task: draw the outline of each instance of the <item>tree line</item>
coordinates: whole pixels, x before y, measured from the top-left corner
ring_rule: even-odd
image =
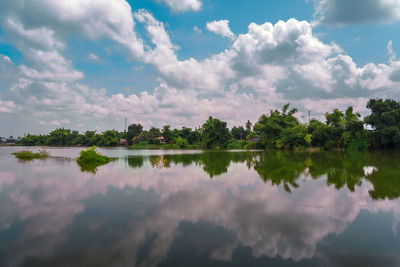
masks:
[[[20,145],[31,146],[91,146],[95,145],[105,147],[119,146],[121,139],[125,139],[128,145],[135,147],[157,146],[161,145],[168,148],[203,148],[238,149],[242,148],[255,149],[294,149],[312,147],[316,147],[324,149],[335,149],[358,150],[386,148],[400,148],[400,102],[390,99],[369,99],[367,107],[372,113],[363,119],[360,114],[354,112],[351,106],[344,111],[336,109],[325,114],[325,121],[312,119],[307,123],[302,123],[295,116],[297,109],[290,109],[288,103],[280,110],[270,110],[269,114],[263,114],[254,125],[249,121],[243,126],[235,126],[231,129],[227,128],[227,123],[216,118],[211,117],[200,127],[193,129],[185,127],[181,129],[172,129],[170,125],[163,126],[161,129],[153,127],[145,131],[141,124],[131,124],[126,131],[108,130],[101,133],[94,131],[87,131],[83,133],[73,130],[61,128],[53,131],[46,135],[28,135],[19,142]]]

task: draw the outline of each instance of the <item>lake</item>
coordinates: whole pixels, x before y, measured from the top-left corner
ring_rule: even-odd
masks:
[[[50,159],[25,162],[16,159],[10,154],[22,148],[15,147],[0,147],[0,266],[252,266],[374,266],[387,267],[400,266],[400,153],[392,152],[351,153],[329,152],[281,152],[243,151],[221,152],[108,149],[97,149],[102,153],[116,160],[91,172],[82,172],[75,160],[82,148],[49,148]]]

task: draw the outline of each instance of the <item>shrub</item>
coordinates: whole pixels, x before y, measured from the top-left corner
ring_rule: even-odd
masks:
[[[27,150],[24,150],[13,153],[13,154],[15,157],[21,160],[26,160],[43,159],[49,157],[49,153],[45,150],[41,150],[37,153]]]
[[[101,166],[106,164],[110,162],[112,160],[111,159],[105,156],[98,153],[95,146],[92,147],[87,149],[88,150],[83,150],[80,152],[80,156],[76,160],[78,165],[80,166],[82,171],[86,171],[95,173],[97,169],[98,166]]]
[[[175,147],[178,148],[182,149],[187,147],[189,144],[187,140],[181,137],[178,137],[176,140],[176,142]]]
[[[248,143],[248,141],[244,140],[236,140],[232,141],[228,146],[228,149],[244,149]]]

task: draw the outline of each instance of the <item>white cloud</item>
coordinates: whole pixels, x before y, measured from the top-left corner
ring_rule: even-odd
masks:
[[[14,111],[16,107],[15,103],[12,101],[2,101],[0,98],[0,113],[10,113]]]
[[[201,34],[202,32],[202,30],[196,26],[195,25],[193,29],[197,34]]]
[[[391,62],[395,61],[396,57],[396,53],[394,52],[392,44],[392,40],[390,40],[387,45],[387,48],[389,57],[389,61]]]
[[[100,57],[98,55],[94,53],[91,53],[88,55],[89,59],[90,59],[94,61],[100,61]]]
[[[233,33],[229,27],[229,21],[227,20],[219,20],[217,21],[208,22],[206,25],[206,26],[209,31],[213,32],[218,35],[232,39],[236,38],[235,37],[235,34]]]
[[[82,1],[78,0],[64,1],[57,1],[47,0],[34,2],[30,1],[16,0],[5,0],[0,2],[0,13],[7,18],[3,24],[5,31],[10,33],[9,38],[13,34],[18,34],[17,43],[23,35],[26,46],[28,42],[35,43],[39,46],[43,46],[55,48],[60,46],[60,39],[68,33],[73,33],[83,35],[88,38],[94,40],[99,40],[104,38],[113,40],[124,45],[128,50],[132,57],[140,57],[143,53],[143,45],[142,40],[138,39],[134,30],[135,24],[132,17],[132,11],[130,5],[124,0],[96,0]],[[30,30],[25,30],[22,25],[29,25]],[[44,42],[39,40],[44,37]],[[6,22],[11,20],[13,23]],[[48,39],[56,39],[57,41]]]
[[[195,11],[199,11],[202,7],[202,1],[200,0],[158,0],[161,1],[168,5],[172,10],[176,12]]]
[[[0,76],[5,86],[1,96],[3,101],[10,101],[21,109],[12,108],[18,119],[28,121],[20,125],[34,129],[46,129],[38,123],[68,119],[72,125],[81,125],[83,130],[97,127],[103,129],[116,127],[116,122],[125,118],[143,123],[147,127],[154,125],[159,126],[165,123],[175,126],[199,126],[210,115],[222,118],[232,125],[242,124],[249,119],[255,121],[261,113],[289,102],[299,108],[301,112],[311,109],[316,116],[322,115],[326,108],[342,107],[343,103],[354,105],[358,111],[365,111],[365,101],[371,97],[399,97],[400,63],[393,58],[388,64],[368,64],[360,67],[336,43],[325,43],[313,34],[312,26],[309,22],[292,19],[276,23],[250,24],[247,33],[237,35],[231,46],[222,52],[201,60],[191,58],[180,60],[177,55],[178,46],[173,43],[165,25],[146,10],[139,10],[132,15],[130,6],[123,0],[103,1],[88,1],[86,8],[82,9],[81,2],[73,1],[72,8],[66,8],[65,2],[40,2],[40,12],[29,2],[18,0],[0,4],[4,19],[2,23],[9,41],[23,53],[26,60],[23,64],[15,65],[6,55],[0,58]],[[135,58],[142,63],[152,65],[159,75],[159,85],[149,92],[128,95],[118,94],[110,95],[105,88],[95,89],[83,84],[84,73],[74,68],[72,61],[65,57],[64,52],[68,44],[66,33],[79,35],[93,40],[110,39],[124,47],[130,58]],[[135,23],[142,23],[152,44],[146,44],[134,30]],[[7,134],[9,130],[0,125],[0,132]],[[28,7],[33,12],[25,12]],[[227,21],[221,24],[229,26]],[[320,103],[327,103],[322,108]]]
[[[320,22],[330,24],[352,24],[372,21],[389,22],[398,21],[400,18],[400,0],[317,0],[315,6],[315,11],[314,15],[319,23]]]

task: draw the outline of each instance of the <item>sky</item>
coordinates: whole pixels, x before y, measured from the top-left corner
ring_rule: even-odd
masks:
[[[141,123],[145,128],[169,125],[175,128],[200,126],[210,115],[226,121],[229,127],[243,125],[249,120],[255,123],[260,115],[288,103],[299,110],[297,117],[306,122],[310,110],[312,116],[322,120],[325,113],[336,108],[343,110],[350,106],[363,115],[368,115],[367,103],[370,98],[385,98],[400,99],[400,61],[395,57],[400,48],[400,0],[256,0],[248,1],[234,0],[34,0],[1,0],[0,5],[0,136],[32,134],[44,134],[61,127],[82,131],[94,129],[100,132],[109,129],[124,130],[125,117],[129,123]]]

